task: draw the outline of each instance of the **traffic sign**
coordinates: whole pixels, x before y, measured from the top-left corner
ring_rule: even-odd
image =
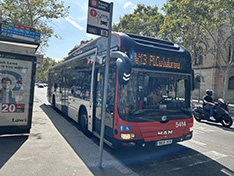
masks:
[[[98,3],[98,0],[90,0],[89,2],[89,6],[97,7]]]
[[[89,0],[88,12],[87,29],[87,33],[89,33],[103,36],[107,37],[108,35],[108,31],[110,24],[110,4],[106,2],[99,0]]]

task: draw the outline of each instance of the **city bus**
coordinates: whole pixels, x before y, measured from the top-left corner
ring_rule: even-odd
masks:
[[[170,42],[137,35],[112,32],[111,39],[111,55],[109,67],[105,120],[104,142],[114,148],[122,147],[143,146],[162,146],[191,139],[193,132],[193,120],[190,103],[191,97],[191,91],[193,87],[193,71],[191,67],[191,57],[188,51],[181,46]],[[80,124],[82,131],[86,134],[90,133],[100,138],[101,124],[101,111],[103,99],[104,70],[106,59],[107,38],[103,37],[99,37],[73,51],[64,62],[53,67],[49,70],[48,87],[47,97],[52,106],[58,109],[71,118]],[[155,94],[155,87],[159,88],[160,100],[157,102],[152,101],[153,98],[149,95]]]

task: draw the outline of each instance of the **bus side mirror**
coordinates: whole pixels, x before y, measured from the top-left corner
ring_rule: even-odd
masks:
[[[125,53],[117,51],[113,51],[111,54],[111,58],[117,58],[116,61],[117,68],[118,72],[118,80],[121,85],[126,85],[130,79],[131,73],[131,61],[130,59]]]

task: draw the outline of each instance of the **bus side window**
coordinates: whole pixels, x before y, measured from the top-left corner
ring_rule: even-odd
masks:
[[[114,102],[115,96],[114,98],[115,92],[115,80],[116,82],[115,75],[115,68],[110,68],[109,72],[108,83],[107,98],[107,106],[106,111],[109,113],[113,113],[114,111]]]
[[[56,92],[58,85],[57,87],[57,83],[54,83],[54,91]]]

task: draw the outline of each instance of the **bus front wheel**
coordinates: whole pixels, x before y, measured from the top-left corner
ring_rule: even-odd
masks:
[[[81,112],[80,121],[81,129],[85,135],[88,135],[89,134],[88,127],[88,117],[86,112],[84,111]]]

